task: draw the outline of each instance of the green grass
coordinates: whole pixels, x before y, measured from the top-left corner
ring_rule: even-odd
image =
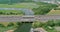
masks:
[[[35,15],[43,15],[47,14],[50,10],[56,7],[58,7],[58,6],[54,4],[44,3],[36,3],[40,6],[38,8],[34,8],[31,10],[33,10]]]
[[[40,6],[35,3],[16,3],[11,5],[5,4],[0,4],[0,8],[38,8],[36,7]]]
[[[1,27],[0,25],[0,32],[8,31],[9,30],[13,30],[17,29],[18,25],[17,22],[0,22],[0,24],[4,25],[4,27]],[[15,25],[10,26],[9,25],[8,27],[9,23],[13,23]]]
[[[43,28],[48,32],[56,32],[57,31],[53,26],[52,27],[53,23],[52,21],[44,22],[45,23],[38,21],[40,22],[36,21],[38,22],[33,23],[33,28],[40,28],[38,27]]]
[[[48,15],[60,15],[60,10],[52,10],[48,13],[46,14]]]
[[[24,13],[23,12],[19,10],[20,11],[16,10],[0,10],[0,15],[24,15]]]
[[[3,24],[4,26],[8,26],[9,23],[12,23],[10,22],[0,22],[0,24]],[[12,22],[15,26],[16,24],[16,22]]]
[[[5,32],[9,30],[14,30],[18,27],[10,26],[12,27],[0,27],[0,32]]]
[[[21,32],[29,32],[32,25],[32,23],[24,23],[22,25],[19,25],[19,27],[15,25],[15,26],[6,26],[6,27],[0,27],[0,32],[8,31],[8,30],[16,30],[14,32],[20,32],[21,31]],[[10,23],[10,22],[5,22],[5,24],[4,24],[4,22],[0,22],[0,24],[7,25],[8,23]],[[11,22],[16,24],[16,22]],[[6,24],[7,23],[7,24]],[[24,31],[23,31],[24,30]]]

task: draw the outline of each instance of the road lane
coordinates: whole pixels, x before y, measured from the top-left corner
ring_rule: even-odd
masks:
[[[15,21],[20,22],[26,22],[24,21],[29,22],[31,22],[29,21],[33,22],[37,20],[42,21],[47,21],[45,20],[49,21],[47,20],[53,20],[51,19],[56,20],[60,20],[60,15],[44,15],[34,16],[30,15],[32,16],[28,15],[22,16],[18,16],[12,15],[14,16],[10,15],[6,16],[7,15],[0,15],[0,22],[6,22],[4,21],[9,22],[7,21],[13,22],[17,22]]]

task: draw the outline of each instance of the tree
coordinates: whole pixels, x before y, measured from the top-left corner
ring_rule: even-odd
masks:
[[[52,27],[55,26],[54,20],[49,20],[47,23],[47,25]]]

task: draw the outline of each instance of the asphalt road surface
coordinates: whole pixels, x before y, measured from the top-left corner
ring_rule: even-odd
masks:
[[[37,20],[42,21],[54,20],[60,20],[60,15],[40,15],[36,17]]]
[[[9,22],[7,21],[13,22],[17,22],[15,21],[20,22],[27,22],[25,21],[29,22],[33,22],[37,20],[41,21],[52,20],[52,19],[55,20],[60,20],[60,15],[44,15],[34,16],[30,15],[32,16],[28,15],[24,16],[17,16],[13,15],[12,17],[11,15],[5,16],[7,15],[3,16],[5,15],[0,15],[0,21],[5,22],[3,21]],[[29,17],[28,18],[28,16],[29,16]]]

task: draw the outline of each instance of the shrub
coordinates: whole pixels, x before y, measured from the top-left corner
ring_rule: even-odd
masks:
[[[43,25],[43,23],[41,22],[35,21],[37,22],[34,22],[32,26],[34,27],[32,28],[42,27]]]
[[[10,15],[10,13],[5,13],[5,15]]]
[[[46,14],[51,10],[56,7],[58,7],[58,6],[54,4],[42,3],[37,4],[40,5],[38,8],[34,8],[32,9],[35,13],[35,15],[42,15]]]
[[[37,15],[43,15],[47,13],[52,9],[49,7],[39,6],[41,7],[32,9],[35,13]]]
[[[47,25],[52,27],[55,26],[54,20],[49,20],[47,23]]]
[[[14,22],[13,24],[12,22],[8,24],[8,27],[14,26]]]
[[[3,14],[1,11],[0,14]]]
[[[6,27],[2,24],[0,24],[0,27]]]
[[[60,26],[60,20],[55,20],[54,22],[55,26]]]
[[[16,22],[17,27],[18,26],[21,26],[23,24],[19,22]]]

